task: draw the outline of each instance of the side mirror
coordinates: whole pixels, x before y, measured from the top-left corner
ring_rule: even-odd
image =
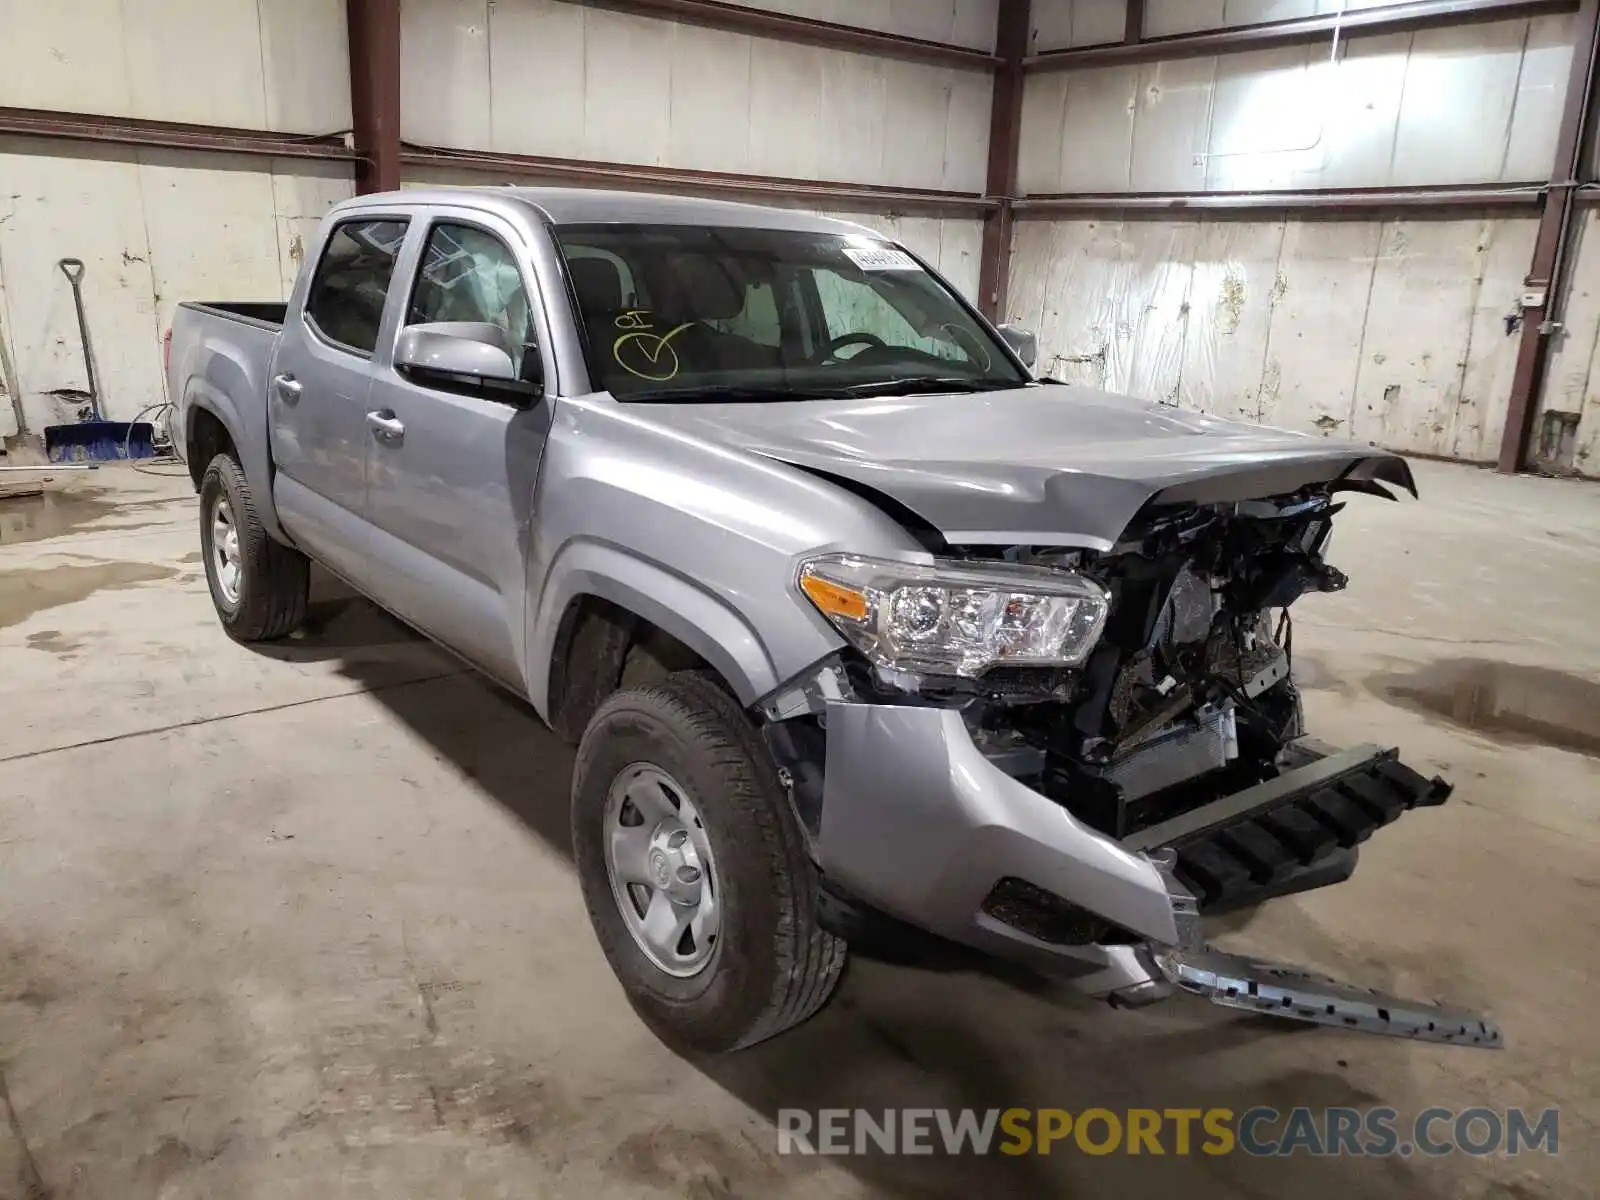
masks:
[[[450,390],[462,390],[518,404],[542,393],[542,368],[536,347],[528,346],[523,353],[525,370],[518,375],[509,336],[498,325],[476,322],[438,322],[413,325],[402,330],[393,359],[396,369],[423,384]]]
[[[1034,368],[1037,357],[1037,337],[1033,332],[1011,324],[1001,324],[996,328],[1001,337],[1030,371]]]

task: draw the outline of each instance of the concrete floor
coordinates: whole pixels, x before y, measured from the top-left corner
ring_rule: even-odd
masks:
[[[632,1016],[590,935],[567,853],[568,754],[530,713],[363,603],[320,588],[309,635],[257,652],[229,643],[211,614],[185,481],[107,470],[53,501],[0,505],[0,1145],[0,1197],[196,1198],[1074,1195],[1519,1197],[1595,1194],[1600,1028],[1594,1021],[1600,879],[1600,488],[1421,463],[1422,504],[1352,500],[1332,557],[1354,580],[1348,592],[1301,603],[1295,641],[1313,729],[1329,741],[1394,741],[1417,767],[1456,779],[1457,799],[1380,834],[1349,885],[1270,906],[1229,940],[1378,986],[1480,1006],[1504,1023],[1510,1048],[1498,1053],[1413,1044],[1241,1018],[1189,1000],[1128,1015],[1047,988],[857,964],[833,1008],[798,1032],[734,1059],[690,1063],[662,1048]],[[778,1157],[771,1119],[779,1106],[1204,1107],[1389,1104],[1408,1116],[1427,1106],[1561,1106],[1561,1155],[1482,1160],[1087,1157],[1071,1149],[1024,1160]]]

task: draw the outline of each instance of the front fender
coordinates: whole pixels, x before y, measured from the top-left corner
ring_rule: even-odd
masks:
[[[574,600],[587,596],[606,600],[645,619],[682,642],[719,672],[745,706],[775,689],[781,681],[757,633],[737,612],[690,580],[660,564],[613,545],[591,540],[570,541],[557,555],[539,603],[530,640],[530,662],[550,664],[563,617]],[[550,670],[534,671],[529,696],[537,711],[548,719]]]

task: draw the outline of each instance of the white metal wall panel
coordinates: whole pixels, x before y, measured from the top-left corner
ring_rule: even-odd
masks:
[[[751,139],[752,53],[753,39],[714,29],[685,25],[677,27],[672,46],[667,163],[695,163],[704,169],[743,173],[749,169],[749,144]]]
[[[0,0],[0,30],[4,30],[4,43],[0,45],[0,105],[63,111],[132,115],[127,66],[123,51],[122,0],[84,0],[78,5],[42,3],[37,0]]]
[[[1328,436],[1349,436],[1397,449],[1484,461],[1496,455],[1517,346],[1502,322],[1519,295],[1536,227],[1531,217],[1435,221],[1276,220],[1025,220],[1017,226],[1009,317],[1039,331],[1041,369],[1063,379]],[[1600,405],[1587,399],[1596,332],[1600,327],[1600,268],[1592,268],[1584,299],[1569,312],[1570,348],[1553,372],[1573,408],[1585,403],[1597,409],[1583,436],[1600,436]]]
[[[1136,105],[1141,79],[1139,67],[1127,66],[1048,74],[1032,79],[1024,94],[1018,179],[1023,193],[1124,191],[1130,187]]]
[[[742,6],[847,25],[859,28],[990,51],[994,50],[998,0],[740,0]]]
[[[788,45],[772,40],[756,39],[751,46],[751,83],[749,169],[751,173],[794,178],[822,178],[824,131],[822,121],[826,52],[816,48]]]
[[[340,0],[76,0],[71,4],[28,0],[0,0],[0,105],[323,134],[350,127],[345,9]]]
[[[1319,128],[1320,140],[1317,150],[1306,155],[1290,186],[1303,187],[1356,187],[1389,180],[1401,101],[1407,84],[1407,65],[1412,35],[1402,33],[1357,39],[1347,44],[1336,70],[1332,70],[1325,56],[1313,50],[1314,63],[1308,68],[1322,79],[1310,100],[1322,115]]]
[[[1385,7],[1394,4],[1398,0],[1147,0],[1146,36],[1161,36],[1298,18]]]
[[[1205,152],[1216,67],[1213,59],[1193,59],[1141,65],[1139,72],[1131,156],[1131,182],[1135,191],[1195,191],[1205,187]]]
[[[406,0],[401,7],[401,107],[403,139],[421,144],[483,150],[493,149],[489,33],[490,8],[488,0]],[[529,54],[539,54],[537,37],[526,40]],[[530,66],[524,87],[537,84]],[[537,119],[533,111],[522,118],[530,123]],[[526,99],[526,92],[519,88],[517,100]]]
[[[1225,56],[1215,61],[1215,83],[1209,133],[1201,142],[1207,188],[1227,190],[1265,190],[1292,187],[1297,173],[1305,171],[1307,157],[1320,160],[1328,96],[1323,94],[1331,75],[1325,60],[1312,65],[1310,48],[1299,45]]]
[[[112,418],[126,419],[162,398],[160,339],[178,302],[189,299],[283,299],[312,230],[329,205],[353,193],[348,169],[332,165],[301,174],[305,166],[243,157],[0,139],[0,175],[7,189],[5,220],[0,220],[0,269],[4,272],[0,335],[12,352],[30,425],[35,428],[76,417],[75,408],[49,395],[56,388],[83,388],[86,382],[70,288],[56,263],[74,256],[85,261],[84,298],[105,409]]]
[[[1126,0],[1033,0],[1030,52],[1039,53],[1061,49],[1122,42],[1125,34]]]
[[[1542,180],[1548,178],[1555,154],[1560,122],[1573,51],[1574,17],[1560,16],[1530,20],[1520,66],[1513,118],[1504,161],[1498,177],[1503,180]]]
[[[585,84],[586,157],[610,161],[665,165],[672,118],[673,44],[679,27],[647,17],[585,7]]]
[[[1459,182],[1499,179],[1510,131],[1527,22],[1513,22],[1427,29],[1414,33],[1389,182],[1405,185],[1449,180]],[[1553,160],[1553,144],[1544,161]]]
[[[1343,44],[1338,63],[1330,61],[1329,46],[1288,47],[1120,68],[1087,69],[1030,76],[1023,106],[1021,180],[1028,192],[1242,190],[1534,181],[1549,177],[1571,53],[1571,17],[1558,16],[1358,38]]]
[[[541,153],[556,157],[582,157],[585,150],[585,99],[588,66],[584,48],[584,8],[575,4],[538,5],[518,3],[497,5],[492,12],[496,36],[490,41],[488,71],[493,82],[492,103],[486,105],[490,126],[487,144],[511,151],[530,144],[541,146]],[[402,8],[403,17],[414,11],[409,4]],[[403,26],[402,47],[410,38]],[[402,108],[403,121],[409,120],[406,108]]]
[[[523,0],[514,6],[481,0],[405,0],[403,19],[403,135],[416,143],[615,162],[977,192],[984,190],[992,81],[987,74],[783,42],[553,0]]]
[[[1219,27],[1224,24],[1225,0],[1147,0],[1144,24],[1144,36],[1149,37],[1166,36]]]
[[[267,128],[294,132],[329,133],[350,128],[352,121],[348,75],[349,61],[347,16],[342,0],[257,0]],[[169,50],[166,69],[174,69]],[[182,65],[180,74],[190,69]]]

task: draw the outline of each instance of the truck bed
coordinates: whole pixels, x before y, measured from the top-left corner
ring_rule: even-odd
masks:
[[[269,328],[275,332],[281,328],[286,319],[287,305],[281,302],[254,302],[214,301],[210,302],[184,302],[181,306],[235,321]]]

